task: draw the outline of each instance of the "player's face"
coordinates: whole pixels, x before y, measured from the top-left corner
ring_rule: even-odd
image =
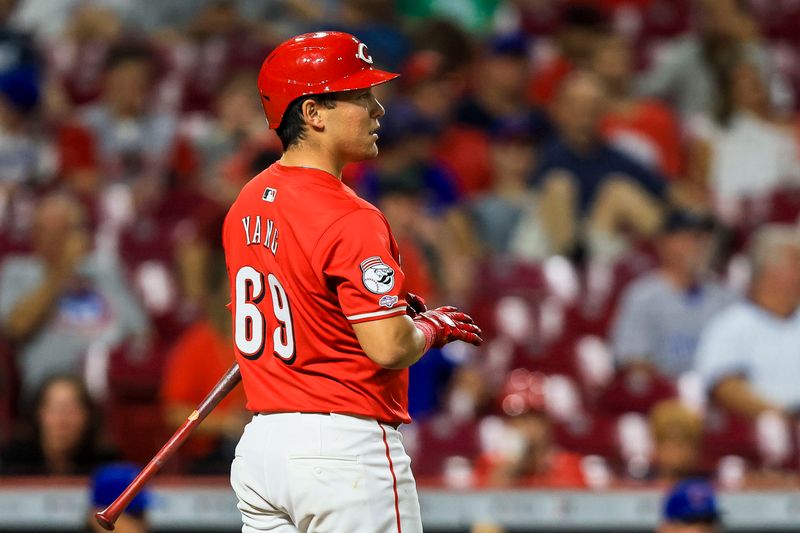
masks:
[[[357,161],[374,158],[378,153],[377,141],[378,137],[379,118],[384,115],[385,111],[374,95],[371,88],[344,92],[341,99],[337,100],[335,108],[326,110],[325,130],[331,140],[332,146],[340,158],[346,162]]]

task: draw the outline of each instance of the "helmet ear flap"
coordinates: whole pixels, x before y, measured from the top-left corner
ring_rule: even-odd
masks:
[[[350,34],[339,32],[316,32],[297,36],[279,45],[266,58],[259,73],[258,85],[263,107],[270,129],[278,129],[284,114],[292,101],[302,96],[367,88],[392,80],[400,75],[373,68],[373,60],[366,45]]]
[[[264,111],[265,117],[267,121],[268,125],[270,125],[269,122],[270,111],[269,111],[267,106],[267,102],[269,102],[269,98],[268,96],[263,94],[264,93],[260,93],[260,97],[262,108]]]

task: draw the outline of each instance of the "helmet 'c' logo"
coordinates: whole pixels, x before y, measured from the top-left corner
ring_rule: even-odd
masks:
[[[357,58],[360,59],[368,64],[373,64],[373,60],[371,56],[367,51],[367,46],[363,43],[359,43],[356,55]]]

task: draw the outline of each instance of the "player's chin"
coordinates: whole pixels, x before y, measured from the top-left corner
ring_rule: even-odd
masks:
[[[379,150],[376,142],[372,141],[374,142],[368,144],[364,149],[362,153],[363,153],[362,159],[372,159],[378,156]]]

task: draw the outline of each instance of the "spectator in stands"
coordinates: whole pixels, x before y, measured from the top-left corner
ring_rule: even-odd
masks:
[[[548,133],[550,127],[545,115],[535,108],[525,105],[524,96],[525,84],[529,72],[527,39],[521,34],[499,35],[488,42],[485,55],[479,58],[474,70],[473,88],[458,105],[455,118],[457,122],[488,132],[502,122],[512,119],[524,118],[530,127],[532,136],[543,136]]]
[[[541,191],[542,220],[552,249],[559,254],[572,254],[582,240],[591,257],[614,257],[623,246],[619,232],[620,228],[628,227],[640,235],[652,235],[659,229],[662,217],[662,200],[668,195],[668,187],[664,177],[650,170],[609,146],[600,138],[599,124],[606,110],[606,97],[601,80],[594,73],[578,72],[567,77],[562,84],[552,110],[557,132],[556,137],[541,148],[536,183]]]
[[[389,221],[398,244],[404,251],[403,259],[404,271],[409,270],[406,279],[407,289],[432,301],[439,301],[439,296],[435,291],[436,260],[431,260],[430,256],[437,257],[440,251],[433,237],[437,232],[439,224],[425,211],[420,188],[414,184],[402,180],[390,181],[381,184],[379,191],[378,205]]]
[[[720,96],[714,109],[704,115],[697,115],[691,122],[691,132],[689,177],[709,192],[714,206],[721,218],[732,224],[743,222],[742,201],[746,199],[764,199],[783,187],[800,185],[800,160],[795,129],[778,116],[768,94],[767,82],[756,64],[749,62],[738,62],[718,74],[718,92]]]
[[[211,110],[216,95],[224,83],[235,73],[242,70],[257,70],[271,49],[269,35],[264,35],[256,28],[255,23],[242,15],[239,2],[228,0],[213,0],[189,11],[190,22],[174,51],[180,57],[183,83],[182,111],[207,112]],[[267,13],[264,18],[272,18],[273,13]]]
[[[32,67],[14,67],[0,73],[0,249],[11,250],[15,244],[23,248],[30,237],[31,215],[34,189],[48,183],[53,177],[55,169],[49,163],[49,150],[53,142],[46,128],[42,127],[39,118],[40,87],[39,76]]]
[[[558,448],[553,439],[551,423],[545,411],[544,396],[540,381],[532,377],[525,379],[520,372],[513,372],[508,378],[500,398],[502,409],[506,416],[504,437],[493,443],[497,448],[493,450],[488,450],[477,461],[476,476],[480,485],[499,487],[538,487],[585,488],[587,484],[581,465],[581,457]]]
[[[751,248],[752,281],[749,300],[733,305],[712,319],[703,333],[697,352],[697,366],[713,399],[724,408],[754,418],[767,410],[787,414],[795,412],[800,404],[800,388],[796,385],[800,371],[800,359],[797,355],[797,347],[800,343],[800,235],[796,226],[780,225],[762,226],[755,236]]]
[[[364,197],[376,201],[380,195],[381,188],[394,183],[404,182],[419,192],[425,209],[433,216],[442,216],[450,209],[456,207],[461,198],[454,177],[447,167],[436,160],[434,153],[435,141],[441,130],[440,123],[424,116],[412,106],[399,104],[393,118],[382,119],[380,132],[382,153],[375,161],[373,165],[363,165],[361,173],[355,179],[355,185]]]
[[[472,262],[478,251],[467,217],[460,203],[461,195],[452,172],[434,156],[435,139],[440,130],[439,123],[424,116],[412,107],[404,105],[392,115],[396,118],[382,120],[381,139],[381,155],[374,162],[362,165],[359,174],[354,177],[354,185],[361,195],[376,202],[384,209],[392,209],[391,222],[401,236],[400,240],[411,239],[419,251],[424,249],[436,259],[434,263],[439,269],[433,274],[443,292],[439,295],[424,294],[434,302],[437,296],[448,296],[462,302],[471,284]],[[392,197],[383,199],[387,192]]]
[[[552,103],[564,78],[575,69],[585,68],[589,66],[593,52],[599,41],[608,32],[606,17],[599,7],[586,2],[566,2],[560,16],[560,22],[555,37],[557,51],[548,63],[536,69],[530,80],[528,91],[528,99],[536,105],[547,106]]]
[[[64,28],[58,35],[40,36],[47,57],[49,70],[53,80],[64,93],[65,102],[69,108],[85,105],[96,101],[102,93],[104,64],[113,48],[124,38],[124,28],[118,12],[111,6],[97,3],[73,2]],[[54,6],[49,6],[51,12]],[[58,16],[49,13],[54,18]]]
[[[96,521],[94,514],[110,505],[136,477],[140,469],[134,465],[126,463],[114,463],[101,467],[92,474],[91,481],[91,508],[87,521],[86,533],[101,533],[105,531]],[[144,488],[133,498],[116,521],[114,530],[120,533],[148,533],[150,529],[147,519],[147,512],[150,505],[151,495],[148,489]]]
[[[619,365],[676,378],[695,367],[694,356],[701,333],[708,321],[735,300],[735,295],[709,277],[713,222],[708,216],[685,210],[672,210],[667,216],[657,242],[661,266],[655,271],[640,278],[627,287],[621,301],[612,335],[614,354]]]
[[[650,476],[653,480],[674,482],[698,473],[702,434],[702,420],[700,416],[677,400],[666,400],[655,406],[651,411],[649,417],[650,428],[654,444],[652,468]]]
[[[168,355],[161,388],[165,419],[170,427],[178,427],[184,422],[187,416],[205,397],[234,361],[231,336],[231,315],[225,304],[230,300],[228,279],[223,257],[216,257],[210,263],[211,271],[208,276],[207,285],[212,292],[207,302],[205,316],[186,329],[172,347]],[[193,472],[214,473],[220,474],[228,471],[234,448],[248,419],[242,388],[237,388],[226,397],[203,422],[181,450],[181,455],[190,462],[188,469]]]
[[[200,177],[203,189],[209,197],[226,206],[234,200],[245,183],[267,166],[255,169],[252,164],[265,152],[276,152],[275,161],[279,157],[280,143],[273,131],[264,129],[261,106],[257,94],[252,91],[257,75],[255,71],[243,70],[233,75],[223,83],[215,101],[213,118],[206,120],[189,120],[187,126],[195,149],[200,158]]]
[[[411,44],[407,35],[401,31],[402,25],[398,19],[397,4],[394,0],[341,0],[338,4],[337,18],[341,21],[340,27],[331,28],[356,35],[364,42],[370,43],[370,53],[375,58],[380,58],[381,64],[376,66],[391,71],[396,71],[405,60],[410,51]]]
[[[438,137],[435,156],[450,168],[457,180],[459,190],[468,195],[487,189],[490,181],[486,133],[477,127],[453,121],[458,103],[456,95],[461,94],[468,78],[465,66],[458,69],[447,63],[448,59],[443,53],[426,49],[417,52],[411,56],[403,67],[400,85],[402,90],[396,105],[391,108],[394,116],[394,109],[407,105],[424,118],[436,124],[441,131]],[[452,30],[453,37],[467,41],[467,36]]]
[[[658,63],[644,75],[640,82],[639,88],[641,93],[658,97],[666,100],[676,107],[678,113],[684,118],[696,114],[710,111],[714,106],[714,101],[719,95],[715,89],[715,78],[723,68],[740,58],[757,65],[770,87],[781,87],[775,94],[790,95],[787,87],[772,71],[767,51],[759,41],[758,30],[747,6],[747,0],[694,0],[698,30],[688,34],[683,38],[669,43],[660,55]],[[791,102],[784,102],[785,107],[791,107]]]
[[[35,114],[40,98],[40,86],[38,74],[32,68],[15,68],[0,72],[0,198],[9,197],[13,188],[22,185],[32,186],[40,184],[50,178],[54,169],[47,169],[45,153],[48,139],[44,138],[37,129]]]
[[[539,218],[538,198],[529,185],[535,168],[536,155],[533,139],[525,121],[509,121],[492,129],[490,136],[490,158],[492,174],[491,189],[475,197],[469,204],[469,210],[478,241],[485,254],[491,254],[541,260],[547,257],[550,251]]]
[[[603,135],[610,144],[643,165],[672,179],[679,177],[683,171],[681,137],[678,121],[670,109],[656,99],[636,96],[633,92],[633,54],[630,43],[620,35],[606,35],[599,39],[592,55],[591,68],[601,79],[604,84],[608,100],[606,113],[601,124]]]
[[[32,405],[32,435],[27,439],[21,439],[11,443],[0,456],[0,471],[7,475],[85,475],[102,463],[114,459],[116,454],[101,443],[101,431],[99,413],[84,384],[79,378],[65,375],[56,375],[45,381],[35,395]]]
[[[40,67],[40,62],[34,41],[33,36],[14,23],[14,17],[19,8],[19,0],[4,0],[0,5],[0,47],[2,59],[0,63],[0,71],[5,71],[28,67],[38,71]]]
[[[4,335],[16,344],[17,362],[21,377],[23,394],[27,397],[50,375],[56,373],[81,373],[87,349],[95,342],[112,347],[124,341],[134,339],[143,340],[148,331],[147,321],[137,301],[133,298],[121,276],[120,267],[110,258],[101,257],[90,248],[90,235],[87,229],[85,212],[77,201],[65,193],[53,193],[43,198],[37,208],[34,225],[33,253],[5,257],[0,267],[0,318]]]
[[[78,118],[77,123],[65,126],[59,134],[60,171],[66,183],[79,192],[92,195],[110,183],[120,182],[134,187],[140,202],[157,193],[166,186],[165,182],[168,177],[179,184],[186,184],[193,176],[196,164],[195,157],[188,142],[178,135],[176,117],[151,108],[151,93],[155,71],[154,59],[149,49],[142,45],[119,45],[110,51],[105,64],[103,89],[100,102],[85,109]]]
[[[698,479],[689,479],[678,483],[674,485],[664,499],[661,515],[661,521],[656,533],[717,533],[721,531],[720,517],[714,489],[709,483]]]

